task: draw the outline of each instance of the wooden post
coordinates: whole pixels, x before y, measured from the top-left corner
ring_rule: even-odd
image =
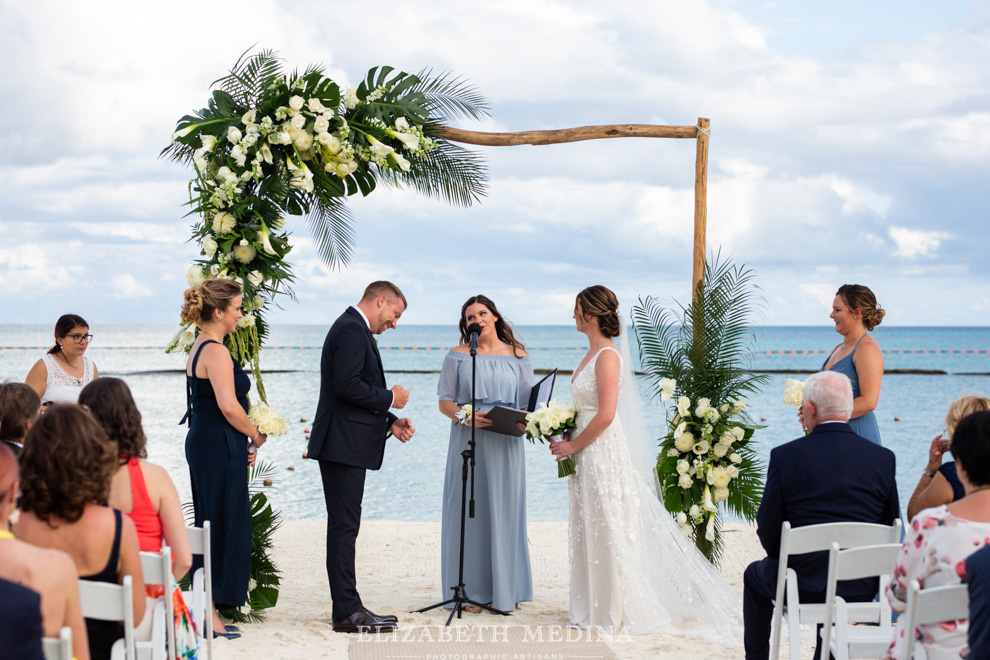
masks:
[[[695,296],[698,284],[702,282],[704,278],[706,251],[707,186],[708,155],[710,122],[709,118],[699,118],[697,131],[694,220],[694,236],[693,269],[691,296]]]

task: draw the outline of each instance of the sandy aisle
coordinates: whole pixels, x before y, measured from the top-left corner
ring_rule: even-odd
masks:
[[[325,568],[325,523],[318,521],[288,521],[275,536],[275,559],[284,576],[279,602],[265,623],[242,626],[243,638],[231,641],[220,639],[213,641],[217,659],[346,658],[350,635],[333,633],[330,623],[331,607]],[[374,611],[399,615],[401,627],[442,625],[448,615],[437,610],[421,614],[407,614],[411,610],[432,604],[446,597],[440,591],[440,523],[414,523],[378,521],[363,524],[358,543],[358,587],[367,606]],[[534,603],[525,603],[509,618],[468,614],[454,625],[528,625],[561,626],[567,622],[569,572],[566,523],[529,523],[529,538],[534,577]],[[742,650],[711,646],[675,635],[653,635],[612,639],[609,645],[619,658],[742,658]],[[732,525],[727,527],[727,549],[721,572],[738,591],[742,592],[742,573],[748,563],[765,555],[752,526]],[[811,656],[811,632],[804,632],[805,654]]]

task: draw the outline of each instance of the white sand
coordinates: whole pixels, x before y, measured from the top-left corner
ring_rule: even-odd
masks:
[[[351,635],[334,633],[331,627],[331,601],[325,569],[325,523],[321,521],[289,521],[276,533],[274,558],[284,577],[277,607],[269,611],[266,623],[243,625],[241,639],[213,641],[216,659],[268,660],[278,658],[346,658]],[[449,611],[438,609],[422,614],[408,614],[412,610],[421,608],[447,597],[440,589],[440,523],[378,522],[364,522],[359,537],[357,551],[358,588],[367,607],[377,612],[398,615],[401,628],[444,625]],[[487,614],[466,614],[452,625],[491,626],[565,626],[568,618],[569,572],[566,523],[529,523],[529,538],[534,580],[534,603],[523,603],[510,618]],[[614,638],[607,644],[619,658],[742,658],[742,648],[727,649],[672,634]],[[738,591],[742,591],[742,573],[749,562],[766,556],[752,526],[730,524],[726,529],[726,546],[721,572]],[[802,635],[805,656],[811,656],[812,631]]]

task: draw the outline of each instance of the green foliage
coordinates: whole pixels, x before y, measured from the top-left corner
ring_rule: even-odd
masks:
[[[761,309],[763,299],[751,269],[733,264],[718,253],[706,265],[704,282],[698,285],[691,303],[674,311],[653,297],[641,298],[631,313],[638,341],[642,368],[651,382],[655,396],[673,397],[674,404],[686,397],[683,416],[674,405],[668,409],[668,433],[660,439],[661,451],[656,464],[665,508],[673,514],[684,513],[688,519],[681,526],[690,532],[697,546],[711,561],[718,562],[722,554],[721,517],[722,508],[751,522],[755,519],[762,493],[765,470],[751,443],[755,430],[765,427],[752,424],[740,402],[768,382],[768,376],[754,374],[746,369],[753,343],[752,317]],[[722,469],[734,473],[718,511],[705,510],[705,492],[716,493],[711,480]],[[705,451],[677,445],[677,440],[685,431],[710,444]],[[691,485],[685,489],[677,466],[685,461],[691,466]],[[699,418],[695,412],[700,400],[707,400],[716,413]],[[725,441],[723,457],[715,456],[715,445]],[[725,434],[734,427],[740,436],[730,439]],[[713,539],[707,536],[709,523],[713,524]],[[698,515],[690,515],[693,505]]]

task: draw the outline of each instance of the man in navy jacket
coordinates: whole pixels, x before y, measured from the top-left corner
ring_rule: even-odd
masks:
[[[0,578],[0,660],[43,660],[42,643],[43,627],[40,595],[30,588]]]
[[[966,580],[968,584],[969,598],[970,602],[969,607],[970,612],[968,634],[969,657],[974,659],[985,658],[990,658],[990,546],[985,546],[968,557],[966,561]]]
[[[782,522],[788,521],[793,528],[831,522],[861,522],[891,525],[900,514],[895,478],[895,458],[892,452],[855,434],[847,423],[854,406],[850,380],[843,374],[826,371],[811,375],[804,385],[803,424],[809,434],[772,449],[763,497],[757,517],[758,535],[768,557],[749,565],[744,574],[744,614],[746,659],[768,658],[773,608],[771,600],[775,597]],[[787,564],[797,572],[800,602],[823,602],[827,572],[827,553],[819,552],[791,557]],[[848,601],[871,601],[877,595],[878,581],[874,579],[839,582],[837,593]]]
[[[395,326],[406,306],[405,298],[397,287],[389,282],[380,281],[369,284],[359,304],[348,308],[335,322],[326,337],[321,360],[321,390],[307,454],[308,458],[319,461],[328,516],[327,533],[327,571],[331,589],[333,629],[338,632],[385,632],[395,629],[396,616],[376,614],[365,608],[356,588],[355,550],[360,521],[366,471],[381,468],[387,437],[392,434],[404,443],[412,437],[414,430],[408,417],[400,419],[389,410],[404,408],[410,393],[399,384],[388,390],[375,336]]]

